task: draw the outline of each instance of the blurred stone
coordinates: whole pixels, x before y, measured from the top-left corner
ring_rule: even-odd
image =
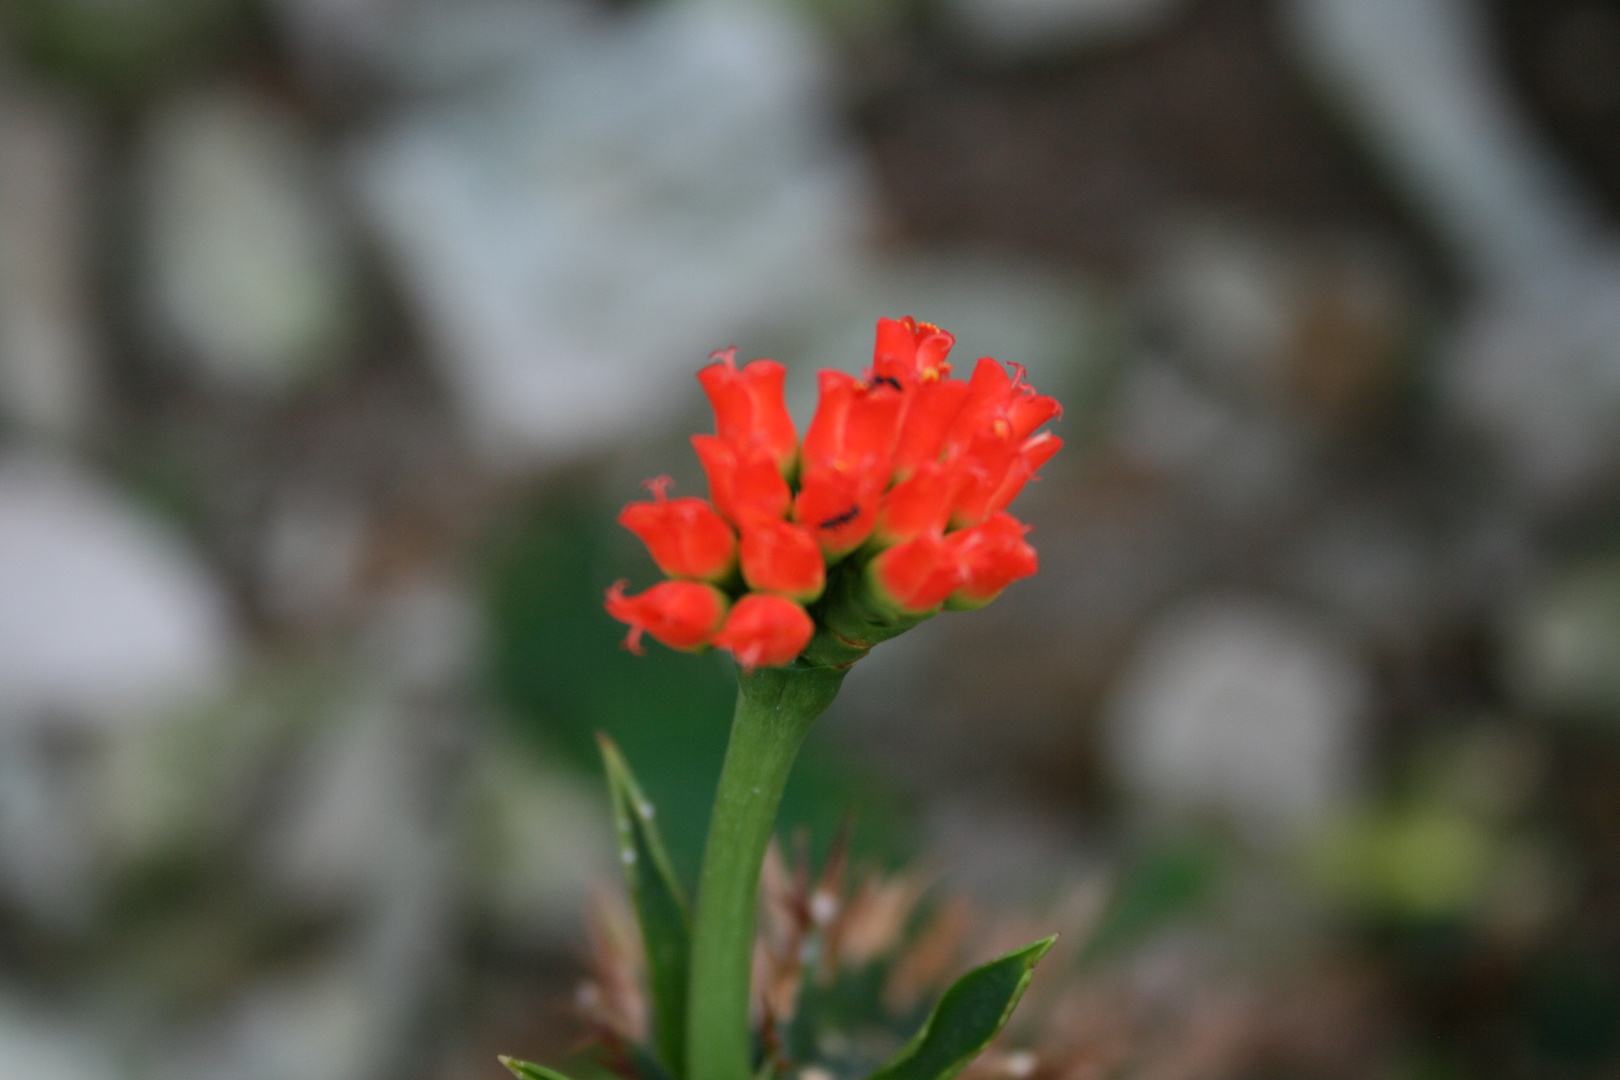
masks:
[[[41,1080],[48,1077],[72,1077],[76,1080],[120,1080],[130,1074],[116,1066],[114,1053],[97,1034],[63,1018],[45,1013],[38,1006],[0,1000],[0,1080]]]
[[[1359,657],[1323,627],[1279,603],[1249,597],[1216,595],[1191,600],[1165,614],[1149,630],[1106,706],[1109,754],[1124,783],[1151,807],[1172,812],[1210,812],[1231,818],[1253,838],[1264,841],[1294,839],[1352,792],[1362,740],[1361,728],[1371,708],[1371,688]]]
[[[806,27],[775,6],[691,1],[658,5],[590,22],[535,46],[542,61],[459,100],[409,110],[355,147],[351,160],[358,189],[423,316],[431,345],[481,445],[500,460],[553,457],[613,443],[660,411],[710,351],[835,285],[847,269],[866,203],[851,160],[832,137],[821,94],[823,60]]]
[[[381,599],[363,643],[363,653],[374,681],[397,691],[435,696],[463,686],[477,675],[486,647],[483,611],[476,598],[450,581],[422,579],[397,587]]]
[[[1133,464],[1189,481],[1214,509],[1239,517],[1274,512],[1290,503],[1309,473],[1308,448],[1299,430],[1284,418],[1248,414],[1199,385],[1176,366],[1155,359],[1136,363],[1121,379],[1104,421],[1112,442]]]
[[[462,788],[460,753],[451,753],[436,730],[442,719],[413,709],[397,698],[362,686],[335,701],[301,748],[281,815],[270,831],[262,859],[265,876],[284,899],[306,910],[343,912],[372,905],[393,886],[399,870],[423,858],[455,820],[446,813],[460,803],[454,794]]]
[[[65,104],[36,94],[0,98],[0,238],[0,410],[15,429],[66,441],[83,434],[90,419],[95,392],[93,363],[95,351],[88,285],[91,145],[85,120]]]
[[[1601,233],[1602,213],[1537,135],[1522,108],[1512,99],[1489,40],[1484,5],[1465,0],[1294,0],[1284,7],[1300,60],[1323,84],[1332,101],[1360,123],[1364,138],[1449,244],[1466,274],[1482,285],[1516,291],[1557,275]]]
[[[361,965],[342,954],[320,965],[275,976],[238,991],[217,1005],[213,1017],[197,1023],[191,1032],[166,1044],[152,1074],[170,1080],[341,1080],[372,1080],[380,1075],[376,1063],[387,1048],[381,1041],[391,1034],[376,1025],[375,987],[364,978]]]
[[[261,863],[268,880],[290,901],[304,909],[341,911],[376,907],[420,866],[454,861],[451,852],[465,828],[472,718],[464,696],[476,662],[481,631],[474,602],[449,583],[423,581],[383,597],[357,635],[360,644],[342,688],[328,696],[303,733],[276,820],[270,827]]]
[[[1280,568],[1284,580],[1301,594],[1327,606],[1369,641],[1379,641],[1403,650],[1419,647],[1450,599],[1433,541],[1390,504],[1358,507],[1339,504],[1305,534],[1294,552],[1282,557]]]
[[[417,93],[450,93],[506,75],[516,68],[549,63],[566,52],[584,25],[603,12],[575,0],[271,0],[268,9],[281,24],[301,74],[315,87],[338,100],[382,85]]]
[[[353,326],[353,274],[345,232],[321,173],[316,145],[297,119],[272,101],[241,89],[215,88],[168,99],[144,119],[138,145],[143,312],[154,339],[165,351],[176,353],[217,382],[238,389],[275,392],[335,360]]]
[[[1410,277],[1390,251],[1369,236],[1334,234],[1305,237],[1219,219],[1197,218],[1168,229],[1147,277],[1145,306],[1151,334],[1163,339],[1159,344],[1215,390],[1254,407],[1292,412],[1330,432],[1363,422],[1391,402],[1398,350],[1411,320]]]
[[[532,748],[496,739],[483,749],[475,766],[479,808],[480,905],[503,941],[529,947],[565,940],[577,932],[591,886],[614,878],[618,871],[611,861],[616,846],[609,824],[609,808],[599,790],[576,774],[545,765]]]
[[[0,889],[45,922],[75,923],[93,913],[120,820],[108,772],[131,744],[147,737],[165,718],[223,687],[233,662],[233,633],[224,598],[208,575],[165,530],[98,484],[56,461],[14,458],[0,463]]]
[[[1113,44],[1147,34],[1167,24],[1186,4],[1186,0],[946,0],[945,12],[957,25],[963,40],[973,47],[1012,56],[1033,56],[1076,50],[1084,47]]]
[[[261,538],[262,600],[271,615],[286,623],[312,625],[340,618],[354,598],[368,524],[365,509],[358,500],[310,485],[290,486],[276,494]]]
[[[1297,0],[1290,6],[1303,57],[1342,106],[1359,120],[1369,143],[1450,246],[1463,273],[1479,290],[1450,351],[1441,382],[1449,415],[1494,440],[1521,495],[1536,503],[1558,505],[1592,492],[1620,472],[1620,438],[1612,421],[1620,404],[1620,244],[1613,221],[1539,136],[1495,66],[1482,6],[1462,0]]]
[[[0,703],[13,716],[25,711],[124,721],[181,699],[221,688],[232,654],[232,630],[224,598],[206,571],[166,528],[101,484],[56,460],[13,456],[0,460]]]
[[[1537,504],[1557,504],[1597,494],[1620,474],[1620,340],[1620,250],[1599,261],[1564,266],[1533,289],[1483,296],[1459,329],[1447,355],[1442,382],[1450,420],[1485,435],[1495,444],[1518,491]]]
[[[1620,561],[1608,559],[1566,569],[1533,588],[1507,610],[1502,630],[1507,681],[1517,700],[1533,710],[1614,727],[1620,714]]]

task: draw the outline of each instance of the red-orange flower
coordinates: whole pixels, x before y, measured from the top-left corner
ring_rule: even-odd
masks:
[[[708,478],[713,507],[701,499],[667,499],[662,481],[654,483],[654,501],[627,506],[619,519],[645,541],[665,574],[699,581],[670,581],[629,599],[618,585],[609,594],[609,611],[634,627],[626,644],[635,645],[643,631],[678,648],[726,647],[745,669],[789,663],[802,654],[812,664],[842,664],[944,607],[971,608],[989,602],[1011,582],[1035,572],[1038,560],[1021,524],[1005,510],[1062,442],[1041,427],[1062,414],[1058,402],[1030,388],[1020,367],[980,358],[969,380],[954,378],[947,358],[955,339],[933,326],[908,318],[879,320],[871,367],[863,379],[837,370],[819,374],[820,402],[801,443],[783,400],[784,368],[761,359],[739,369],[732,349],[698,374],[716,414],[716,433],[691,439]]]
[[[713,586],[691,581],[664,581],[633,597],[624,596],[626,581],[620,580],[607,590],[605,607],[611,616],[631,626],[624,642],[625,648],[639,656],[643,652],[640,643],[643,632],[674,650],[694,650],[708,643],[726,615],[728,605],[725,595]]]
[[[908,390],[919,383],[937,382],[950,374],[951,366],[945,359],[954,344],[953,336],[928,323],[920,323],[908,316],[900,320],[882,318],[878,320],[871,381],[888,380],[899,383],[898,389]]]
[[[762,449],[784,475],[791,471],[798,441],[796,429],[786,406],[783,392],[785,370],[781,364],[767,359],[754,360],[738,371],[735,363],[736,349],[732,348],[715,354],[713,363],[699,371],[698,378],[710,401],[716,417],[717,437],[740,451]]]
[[[806,471],[802,487],[794,502],[793,519],[811,531],[829,563],[837,561],[857,549],[871,534],[877,522],[885,478],[881,473],[871,469],[860,471],[823,468]]]
[[[791,488],[767,450],[760,447],[740,448],[716,436],[696,435],[690,439],[708,478],[711,498],[719,511],[726,519],[739,526],[762,520],[780,520],[786,516],[793,499]]]
[[[801,653],[814,634],[814,623],[803,607],[793,601],[774,595],[751,593],[741,598],[732,608],[720,632],[713,637],[712,645],[732,652],[738,664],[747,672],[759,667],[777,666],[789,663]]]
[[[947,526],[956,497],[965,479],[960,469],[946,467],[938,462],[930,461],[922,464],[912,476],[898,482],[883,498],[874,537],[875,545],[884,547],[914,539],[925,534],[941,534]]]
[[[951,549],[944,539],[932,534],[921,536],[890,548],[877,555],[868,566],[868,577],[880,604],[896,615],[911,616],[925,614],[938,608],[962,584],[963,576]]]
[[[643,541],[660,570],[671,577],[717,582],[728,576],[734,568],[737,542],[731,529],[705,500],[694,497],[667,498],[667,490],[673,481],[664,475],[646,483],[655,501],[631,503],[621,511],[617,521]]]
[[[980,607],[994,599],[1012,582],[1034,574],[1038,568],[1037,552],[1023,538],[1029,528],[1005,512],[998,512],[981,524],[952,533],[943,541],[961,577],[961,585],[949,595],[949,607],[964,610]]]
[[[765,521],[744,527],[740,548],[741,568],[745,583],[754,591],[780,594],[807,604],[821,595],[826,582],[826,568],[822,553],[814,537],[803,527],[784,521]]]

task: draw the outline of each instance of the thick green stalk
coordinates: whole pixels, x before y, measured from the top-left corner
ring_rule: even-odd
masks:
[[[765,668],[739,676],[739,694],[705,848],[694,921],[688,1002],[688,1080],[752,1080],[749,1017],[750,981],[759,875],[780,800],[796,754],[812,723],[835,698],[845,672],[831,667]]]

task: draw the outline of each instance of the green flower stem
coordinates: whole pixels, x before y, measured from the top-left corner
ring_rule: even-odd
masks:
[[[739,691],[732,730],[721,773],[700,876],[693,935],[688,1004],[688,1080],[751,1080],[750,981],[759,876],[781,798],[796,754],[811,725],[835,698],[846,671],[830,667],[765,668],[739,675]]]

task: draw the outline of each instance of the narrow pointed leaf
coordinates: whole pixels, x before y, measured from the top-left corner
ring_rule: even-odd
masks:
[[[685,895],[659,837],[652,805],[641,791],[617,747],[607,736],[598,734],[618,837],[620,861],[637,915],[645,947],[657,1050],[664,1069],[677,1080],[683,1075],[685,1060],[686,1006],[690,941],[689,915]]]
[[[567,1076],[555,1070],[539,1065],[505,1056],[500,1056],[498,1060],[520,1080],[570,1080]]]
[[[890,1060],[873,1074],[870,1080],[948,1080],[962,1071],[1002,1029],[1027,987],[1034,967],[1057,939],[1054,935],[1016,950],[966,973],[946,991],[917,1035]]]

